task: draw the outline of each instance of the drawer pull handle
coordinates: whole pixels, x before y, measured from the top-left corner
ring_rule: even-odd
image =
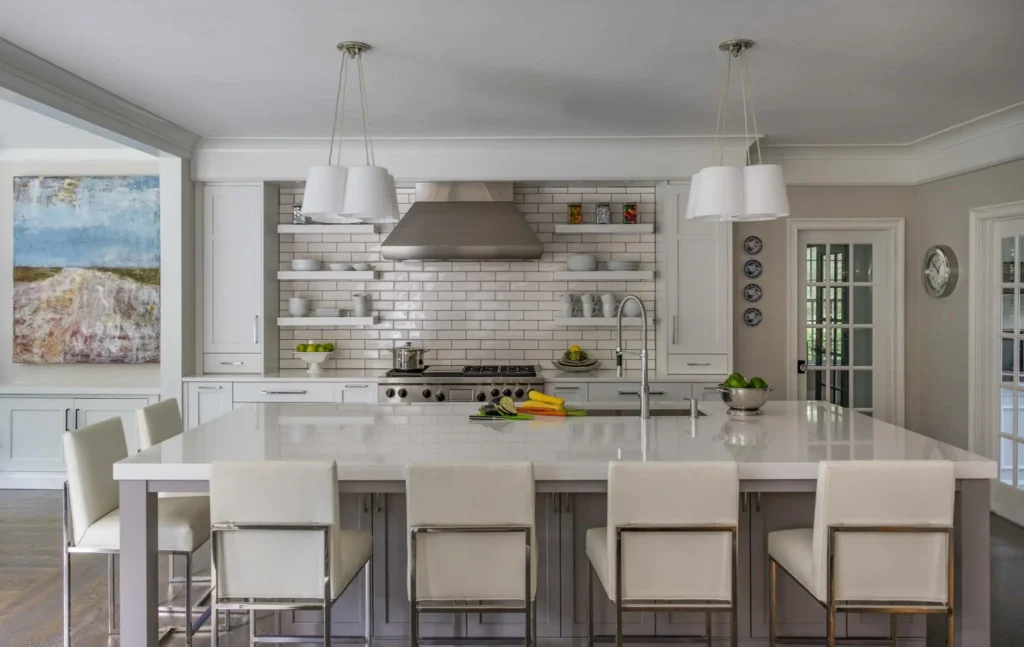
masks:
[[[569,390],[578,391],[580,387],[576,386],[557,386],[553,388],[555,391],[560,390]]]
[[[703,362],[699,363],[695,362],[687,362],[687,366],[709,366],[712,364],[709,362]]]
[[[307,390],[289,391],[280,391],[262,390],[260,394],[267,395],[302,395],[307,393]]]
[[[627,391],[619,390],[617,395],[630,395],[639,397],[639,391]],[[665,395],[665,391],[653,391],[649,391],[649,395]]]
[[[346,384],[345,383],[344,388],[349,389],[349,388],[356,389],[362,389],[369,388],[369,385],[365,384]]]
[[[220,390],[224,387],[218,385],[216,386],[197,386],[198,390]]]
[[[245,363],[240,361],[236,362],[221,361],[220,364],[223,365],[242,365]]]

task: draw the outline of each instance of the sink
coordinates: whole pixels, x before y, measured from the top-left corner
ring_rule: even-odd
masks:
[[[619,409],[598,409],[586,407],[587,417],[639,417],[640,413],[639,408]],[[651,408],[650,413],[651,417],[690,417],[690,408],[677,408],[669,409],[661,408],[657,409]],[[698,417],[704,417],[707,415],[698,409]]]

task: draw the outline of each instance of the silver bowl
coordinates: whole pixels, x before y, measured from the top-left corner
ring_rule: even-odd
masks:
[[[730,411],[742,412],[750,414],[760,411],[761,407],[767,402],[769,394],[773,387],[769,386],[764,388],[735,388],[719,385],[717,389],[721,397],[723,402],[729,405]]]

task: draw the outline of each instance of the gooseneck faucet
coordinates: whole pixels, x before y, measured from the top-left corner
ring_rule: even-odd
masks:
[[[623,377],[623,353],[639,355],[641,364],[641,381],[639,394],[641,406],[641,420],[650,420],[650,387],[648,377],[648,336],[646,310],[640,298],[635,295],[626,295],[619,304],[617,312],[617,343],[615,352],[617,377]],[[624,351],[622,347],[622,326],[623,306],[632,299],[639,305],[642,328],[642,347],[640,351]]]

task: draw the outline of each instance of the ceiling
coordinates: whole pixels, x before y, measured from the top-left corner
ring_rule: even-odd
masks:
[[[61,122],[10,102],[0,99],[0,149],[124,149],[125,147],[118,143]]]
[[[712,133],[724,60],[716,45],[727,38],[746,37],[758,42],[749,59],[761,130],[775,144],[865,144],[906,143],[1024,100],[1024,3],[1020,0],[425,0],[174,0],[88,0],[0,0],[0,37],[205,137],[320,137],[329,135],[340,54],[333,47],[338,40],[364,40],[375,47],[364,59],[374,135],[382,137],[702,136]],[[357,134],[356,103],[351,101],[344,135]],[[737,95],[729,132],[741,132]]]

